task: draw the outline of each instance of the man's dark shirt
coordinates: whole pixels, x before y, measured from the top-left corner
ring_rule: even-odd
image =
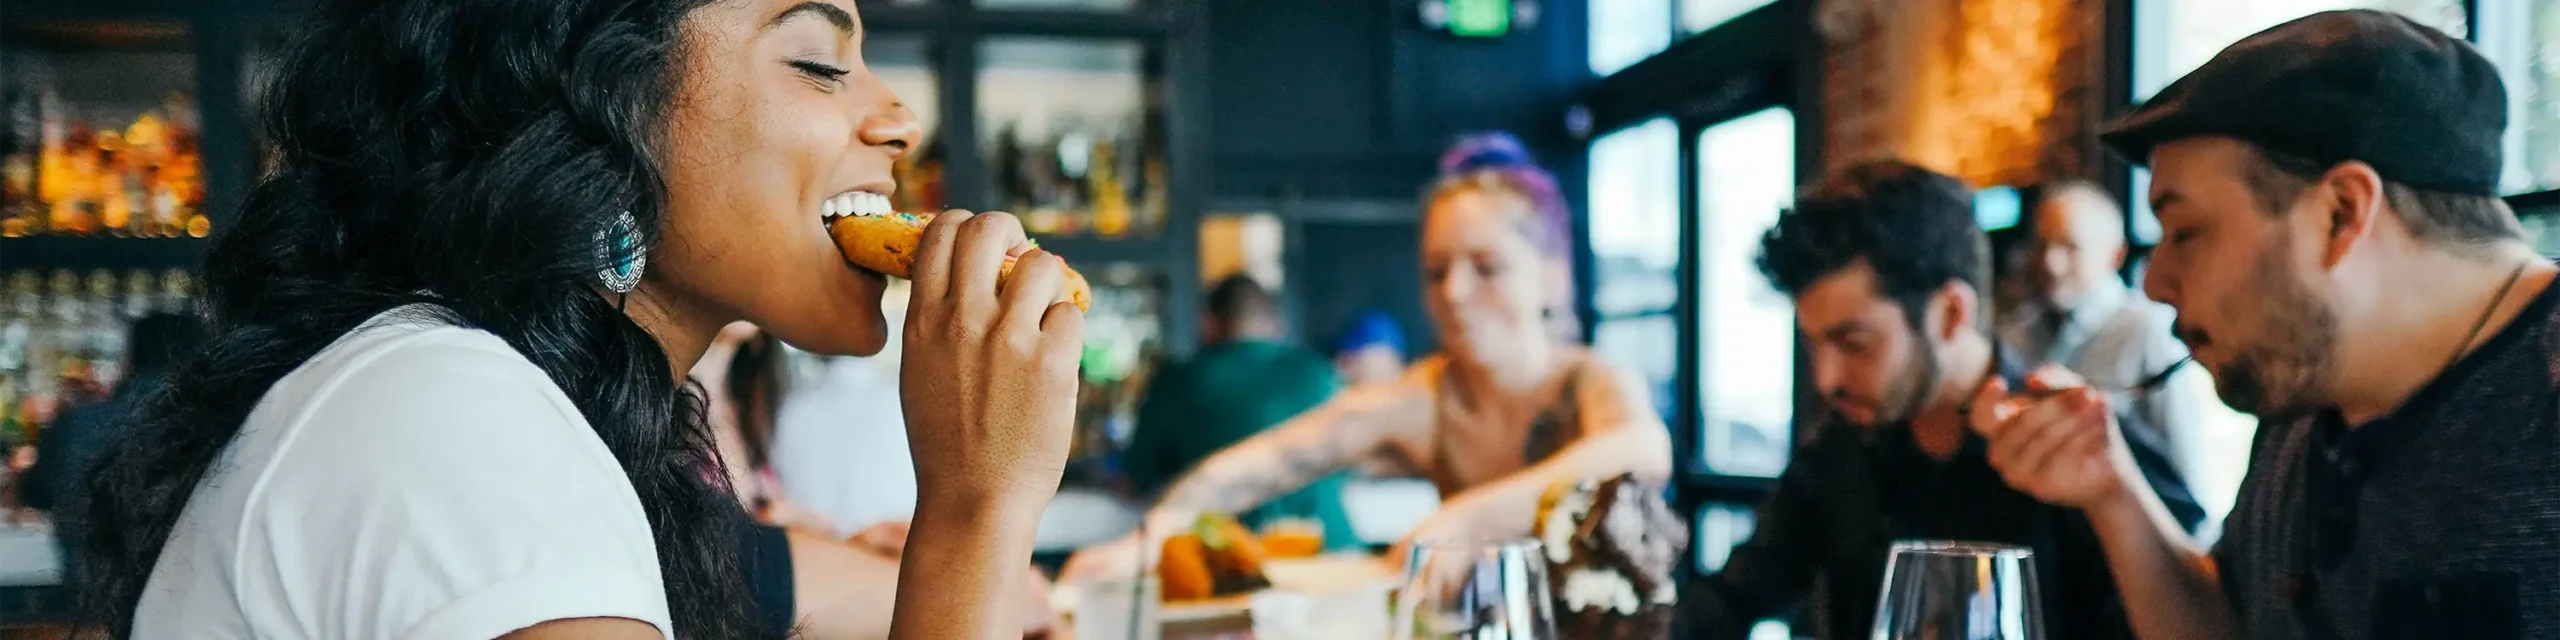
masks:
[[[1967,540],[2024,546],[2033,549],[2043,598],[2046,637],[2080,640],[2130,639],[2132,635],[2095,532],[2077,510],[2044,504],[2008,486],[1986,460],[1987,443],[1968,432],[1960,452],[1942,463],[1917,447],[1907,422],[1870,430],[1828,418],[1795,456],[1774,493],[1758,510],[1753,536],[1734,550],[1721,572],[1690,581],[1680,592],[1678,638],[1745,639],[1752,624],[1815,596],[1823,614],[1815,638],[1847,638],[1868,636],[1891,543],[1911,539]],[[2204,515],[2156,445],[2128,437],[2138,465],[2181,526],[2192,532]],[[2002,373],[2016,389],[2023,372],[2004,359]],[[1818,576],[1823,589],[1812,591]]]
[[[2550,287],[2533,297],[2518,316],[2388,414],[2349,430],[2335,412],[2262,425],[2249,472],[2214,555],[2223,584],[2248,638],[2267,640],[2454,639],[2560,638],[2560,391],[2560,302],[2560,287]]]

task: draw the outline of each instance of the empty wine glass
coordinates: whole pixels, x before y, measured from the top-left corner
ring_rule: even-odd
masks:
[[[2043,640],[2043,616],[2032,551],[2023,547],[1956,541],[1901,541],[1893,544],[1871,636],[1875,640]]]
[[[1403,586],[1396,595],[1394,640],[1557,640],[1546,565],[1540,544],[1533,540],[1448,540],[1419,542],[1412,547]]]

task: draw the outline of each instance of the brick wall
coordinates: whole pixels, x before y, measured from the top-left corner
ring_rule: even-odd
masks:
[[[1815,13],[1824,44],[1822,152],[1826,170],[1879,156],[1897,156],[1983,185],[2030,183],[2059,176],[2089,176],[2094,166],[2087,141],[2103,113],[2103,0],[1822,0]]]

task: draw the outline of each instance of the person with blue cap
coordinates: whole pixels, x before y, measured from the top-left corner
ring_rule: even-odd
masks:
[[[2102,134],[2107,145],[2154,171],[2149,194],[2165,239],[2153,252],[2144,291],[2176,311],[2175,331],[2213,378],[2224,403],[2262,419],[2246,480],[2218,543],[2208,550],[2163,524],[2158,503],[2138,491],[2107,407],[2109,389],[2090,389],[2065,372],[2045,372],[2015,391],[1992,384],[1976,397],[1970,425],[1992,439],[1991,461],[2022,493],[2083,510],[2100,534],[2135,629],[2144,639],[2560,638],[2560,473],[2560,307],[2559,268],[2538,254],[2497,192],[2509,104],[2497,69],[2468,43],[2394,14],[2360,10],[2320,13],[2263,31],[2228,48]]]
[[[1336,344],[1333,353],[1334,364],[1346,386],[1358,386],[1393,380],[1401,376],[1406,364],[1407,347],[1401,328],[1391,315],[1379,310],[1370,310],[1358,315]]]

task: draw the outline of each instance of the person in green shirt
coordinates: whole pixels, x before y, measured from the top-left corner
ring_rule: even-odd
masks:
[[[1168,365],[1153,377],[1139,411],[1123,466],[1136,493],[1143,497],[1157,494],[1203,459],[1327,401],[1340,385],[1333,363],[1313,350],[1281,341],[1281,322],[1276,302],[1269,292],[1246,275],[1225,278],[1210,291],[1203,327],[1203,348],[1189,360]],[[1352,527],[1341,497],[1348,473],[1337,473],[1246,513],[1236,514],[1245,526],[1258,530],[1276,518],[1305,518],[1322,524],[1327,549],[1355,548],[1363,544]]]

